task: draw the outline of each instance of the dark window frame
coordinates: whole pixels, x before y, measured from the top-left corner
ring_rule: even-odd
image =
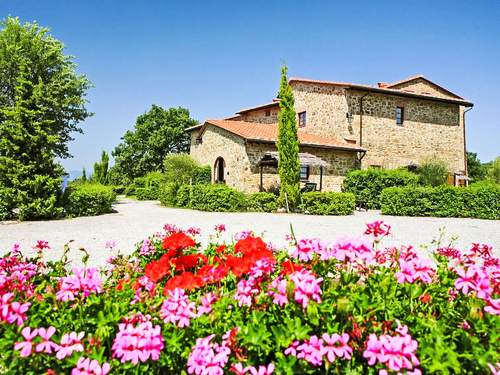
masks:
[[[298,113],[298,127],[305,127],[307,123],[307,118],[306,111],[301,111],[303,112]]]
[[[308,181],[310,176],[310,166],[308,165],[301,165],[300,168],[300,180],[303,181]],[[305,168],[305,174],[303,174],[303,168]]]
[[[396,120],[396,124],[402,126],[404,123],[404,107],[402,106],[396,106],[395,113]]]

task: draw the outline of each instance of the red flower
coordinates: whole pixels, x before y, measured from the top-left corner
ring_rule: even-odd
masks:
[[[230,269],[227,265],[205,265],[197,272],[197,276],[201,278],[205,283],[215,283],[224,279],[227,275]]]
[[[431,295],[426,293],[427,294],[423,294],[419,296],[419,300],[423,303],[426,304],[431,302],[432,301],[432,297]]]
[[[169,270],[169,263],[164,262],[163,257],[158,261],[153,261],[146,265],[145,268],[145,275],[152,281],[156,283],[157,282],[168,274]]]
[[[245,254],[253,253],[261,251],[268,251],[267,246],[263,240],[259,237],[255,238],[250,236],[240,240],[235,244],[235,252]]]
[[[194,247],[196,243],[192,238],[181,232],[175,233],[171,235],[164,238],[163,243],[163,249],[172,251],[176,252],[190,247]]]
[[[220,245],[215,249],[217,253],[222,254],[220,253],[224,253],[224,252],[226,248],[227,247],[223,244],[221,245]]]
[[[197,276],[190,272],[185,272],[181,274],[173,277],[166,282],[164,290],[164,294],[167,295],[169,291],[173,290],[176,288],[178,288],[190,290],[195,289],[202,286],[203,282],[201,278]]]
[[[296,264],[288,260],[289,261],[284,261],[281,265],[283,268],[281,272],[282,275],[289,275],[295,272],[300,271],[305,268],[302,265],[298,264]]]
[[[199,256],[194,254],[189,254],[191,255],[184,255],[177,258],[171,259],[171,263],[175,265],[176,270],[182,271],[186,271],[196,267],[196,266],[198,262]]]

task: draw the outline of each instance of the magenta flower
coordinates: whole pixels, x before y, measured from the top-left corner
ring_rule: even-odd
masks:
[[[102,283],[97,268],[87,268],[89,269],[75,267],[73,270],[73,275],[63,277],[59,278],[59,289],[56,294],[56,298],[65,302],[68,301],[72,301],[79,295],[86,297],[92,293],[98,294],[103,292]]]
[[[70,333],[66,333],[62,336],[61,341],[59,345],[56,350],[57,351],[56,356],[57,359],[62,360],[62,359],[71,356],[75,352],[83,352],[84,348],[82,342],[84,336],[84,332],[76,333],[75,331]]]
[[[259,280],[273,272],[275,268],[275,263],[267,258],[263,258],[256,261],[253,267],[250,269],[249,276],[254,279]]]
[[[212,311],[212,306],[217,300],[218,299],[216,295],[211,292],[209,292],[202,297],[201,301],[201,305],[197,307],[196,317],[199,317]]]
[[[325,333],[322,336],[324,343],[324,350],[323,355],[326,355],[329,362],[333,362],[337,358],[341,358],[345,359],[350,360],[352,356],[352,348],[348,344],[349,340],[349,336],[346,332],[341,335],[335,334],[329,335]]]
[[[323,279],[324,278],[317,278],[313,275],[311,271],[305,269],[300,271],[295,272],[290,275],[290,279],[294,282],[295,286],[294,291],[294,298],[297,303],[301,304],[303,309],[306,309],[307,305],[308,305],[310,300],[313,300],[319,303],[321,302],[321,297],[322,291],[320,285]]]
[[[197,235],[201,233],[201,229],[198,227],[189,227],[186,231],[186,233],[192,236],[193,236]]]
[[[33,348],[34,345],[33,340],[38,334],[38,330],[36,329],[35,328],[32,332],[30,327],[25,327],[21,332],[22,336],[24,337],[25,341],[16,343],[14,347],[15,350],[20,350],[20,356],[22,357],[26,357],[32,354]]]
[[[214,230],[217,232],[222,233],[220,232],[224,232],[226,231],[226,227],[225,224],[217,224],[214,226]]]
[[[251,278],[251,276],[248,280],[242,279],[237,284],[237,289],[235,293],[234,298],[238,302],[238,306],[246,306],[250,307],[252,304],[252,299],[253,295],[259,294],[259,290],[256,286],[255,279]]]
[[[476,281],[477,271],[474,267],[469,267],[466,271],[462,268],[457,268],[455,271],[459,277],[457,279],[455,282],[455,288],[460,291],[464,294],[468,294],[470,290],[475,290],[475,285]]]
[[[235,234],[234,239],[237,241],[244,239],[253,235],[253,232],[249,230],[245,230],[247,231],[241,231]]]
[[[289,355],[296,356],[297,354],[297,349],[300,344],[300,343],[297,339],[290,344],[290,345],[284,352],[285,355]]]
[[[52,326],[48,327],[50,328],[39,328],[38,331],[38,336],[42,338],[42,341],[38,344],[36,346],[36,352],[42,352],[50,354],[59,347],[58,346],[58,345],[50,340],[52,336],[56,331],[56,329]]]
[[[169,296],[163,303],[160,310],[160,316],[164,321],[166,323],[170,322],[181,328],[190,325],[190,319],[196,317],[195,306],[195,302],[190,302],[183,289],[176,288],[172,291],[169,291]]]
[[[496,299],[488,298],[487,301],[487,305],[484,309],[484,311],[490,314],[495,315],[500,315],[500,298]]]
[[[144,256],[148,256],[154,254],[156,251],[155,247],[151,240],[149,239],[145,239],[142,243],[140,248],[139,251],[139,255]]]
[[[39,250],[40,251],[44,250],[45,249],[50,249],[50,247],[48,241],[42,240],[37,240],[36,244],[35,244],[34,248]]]
[[[435,270],[431,261],[427,259],[422,259],[417,257],[409,260],[401,259],[399,261],[399,265],[400,269],[395,275],[398,283],[406,283],[404,282],[412,283],[418,280],[422,281],[423,283],[427,284],[432,282],[432,278],[435,274]]]
[[[247,368],[247,372],[248,372],[252,375],[270,375],[274,373],[274,371],[275,367],[273,363],[270,363],[270,364],[266,366],[262,365],[259,366],[258,369],[252,366],[248,367]]]
[[[215,336],[213,334],[204,338],[198,338],[195,345],[192,349],[187,361],[188,371],[189,374],[204,375],[224,375],[224,370],[223,370],[229,359],[229,355],[231,352],[230,348],[223,343],[221,345],[211,342]]]
[[[387,224],[383,221],[379,220],[374,222],[366,224],[366,229],[364,233],[366,235],[373,235],[375,239],[378,239],[378,237],[382,237],[386,236],[390,234],[391,226]]]
[[[324,351],[323,340],[314,335],[307,340],[302,344],[297,347],[297,353],[296,358],[303,359],[315,366],[319,366],[322,364]]]
[[[27,318],[26,313],[32,303],[26,303],[22,304],[16,301],[12,301],[14,294],[12,293],[5,293],[0,300],[0,320],[6,322],[10,324],[15,323],[19,326],[21,326]]]
[[[336,240],[327,254],[323,255],[320,259],[324,259],[334,257],[339,261],[344,262],[348,261],[348,262],[371,263],[375,261],[375,253],[373,250],[373,244],[365,237],[352,238],[344,237]]]
[[[320,239],[314,238],[312,239],[301,239],[293,249],[291,253],[291,256],[298,259],[300,261],[307,262],[312,260],[315,254],[320,254],[324,247],[323,243]]]
[[[77,366],[72,370],[71,375],[107,375],[110,370],[110,366],[107,362],[100,366],[97,360],[90,360],[89,358],[81,357],[80,358],[77,363]]]
[[[116,247],[117,243],[115,240],[108,240],[107,242],[106,240],[105,248],[111,250],[112,250]]]
[[[137,319],[132,318],[132,320],[137,320],[137,323],[123,323],[119,324],[119,331],[114,339],[112,347],[113,357],[120,359],[121,363],[129,361],[134,365],[139,362],[145,362],[150,359],[154,361],[158,360],[164,345],[164,340],[161,334],[161,328],[159,325],[153,326],[149,316],[138,315]]]
[[[289,303],[287,292],[287,287],[288,281],[280,276],[271,282],[268,286],[268,295],[273,297],[273,303],[278,305],[283,306]]]

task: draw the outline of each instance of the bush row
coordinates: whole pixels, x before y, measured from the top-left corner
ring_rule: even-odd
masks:
[[[356,206],[370,209],[380,209],[380,201],[379,197],[382,190],[388,187],[411,186],[416,186],[419,181],[419,176],[413,173],[403,170],[385,170],[372,168],[365,170],[355,170],[348,173],[343,183],[343,191],[355,194]]]
[[[500,189],[499,185],[479,185],[466,188],[455,187],[451,186],[427,187],[395,187],[384,189],[380,197],[382,214],[412,216],[462,217],[468,217],[486,219],[500,219]]]
[[[179,187],[174,183],[170,183],[163,186],[160,191],[159,198],[161,203],[166,206],[197,209],[204,211],[230,211],[275,212],[277,209],[277,195],[267,192],[260,192],[246,195],[226,185],[217,184],[205,185],[183,185]],[[352,213],[355,208],[355,199],[353,194],[349,193],[323,192],[311,192],[302,194],[302,202],[299,208],[305,213],[323,215],[347,215]]]
[[[63,197],[63,202],[67,215],[72,217],[83,216],[92,216],[112,212],[112,203],[116,200],[116,195],[112,187],[96,183],[78,183],[76,184],[71,184],[66,190]]]

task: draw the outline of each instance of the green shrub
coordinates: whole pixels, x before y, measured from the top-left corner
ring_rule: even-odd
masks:
[[[167,182],[176,182],[181,185],[184,184],[207,184],[211,183],[211,170],[210,166],[202,166],[189,155],[187,154],[170,154],[164,159],[163,168]]]
[[[138,200],[157,200],[159,196],[159,187],[144,187],[140,188],[136,188],[135,191],[135,195]]]
[[[489,178],[496,183],[500,184],[500,157],[497,157],[491,164],[491,165],[488,170],[488,178]]]
[[[179,185],[176,183],[166,183],[168,184],[164,184],[159,188],[158,199],[159,199],[161,204],[168,207],[175,207],[177,204],[177,194],[179,189]],[[188,197],[189,199],[189,195],[188,193]]]
[[[191,195],[192,185],[182,185],[178,188],[176,198],[176,206],[179,207],[189,208],[190,207],[190,203]]]
[[[72,217],[83,216],[93,216],[105,213],[112,212],[112,203],[116,200],[116,195],[111,187],[95,183],[82,183],[78,184],[71,184],[66,190],[64,196],[64,205],[67,215]]]
[[[193,170],[193,184],[210,184],[211,182],[211,167],[209,166],[199,166]]]
[[[354,212],[356,204],[354,194],[350,193],[330,192],[308,192],[301,195],[302,202],[300,206],[304,213],[318,215],[349,215]]]
[[[466,188],[455,187],[451,186],[427,187],[410,187],[388,188],[383,191],[381,195],[381,209],[383,214],[393,215],[416,216],[459,217],[469,217],[487,219],[500,219],[500,188],[497,186],[479,185]]]
[[[157,200],[159,197],[159,190],[161,185],[167,182],[166,176],[160,172],[150,172],[142,177],[138,177],[134,179],[133,189],[128,189],[140,200]]]
[[[12,189],[7,188],[3,187],[0,187],[0,220],[5,220],[9,219],[13,217],[13,212],[12,212],[15,207],[15,195]]]
[[[135,192],[136,188],[134,184],[129,184],[131,185],[126,186],[124,192],[125,195],[127,196],[131,196],[135,195]]]
[[[421,185],[434,186],[434,187],[446,184],[448,175],[449,174],[447,166],[445,162],[440,160],[435,159],[424,161],[417,169],[417,173],[420,177],[420,181]]]
[[[24,188],[17,193],[16,202],[19,209],[18,216],[19,220],[44,220],[56,218],[62,216],[63,212],[61,205],[61,178],[56,178],[46,175],[36,175],[32,178],[28,179],[23,182]]]
[[[343,191],[353,193],[356,198],[356,205],[371,209],[376,209],[380,208],[380,204],[379,197],[382,190],[388,187],[399,186],[414,186],[418,184],[419,178],[416,174],[403,170],[384,170],[371,168],[366,170],[355,170],[348,173],[343,183]]]
[[[126,187],[127,186],[121,185],[111,185],[112,188],[115,193],[115,194],[120,195],[125,193]]]
[[[275,212],[277,209],[277,197],[275,194],[267,192],[259,192],[257,193],[249,194],[246,199],[246,210],[253,212]]]

